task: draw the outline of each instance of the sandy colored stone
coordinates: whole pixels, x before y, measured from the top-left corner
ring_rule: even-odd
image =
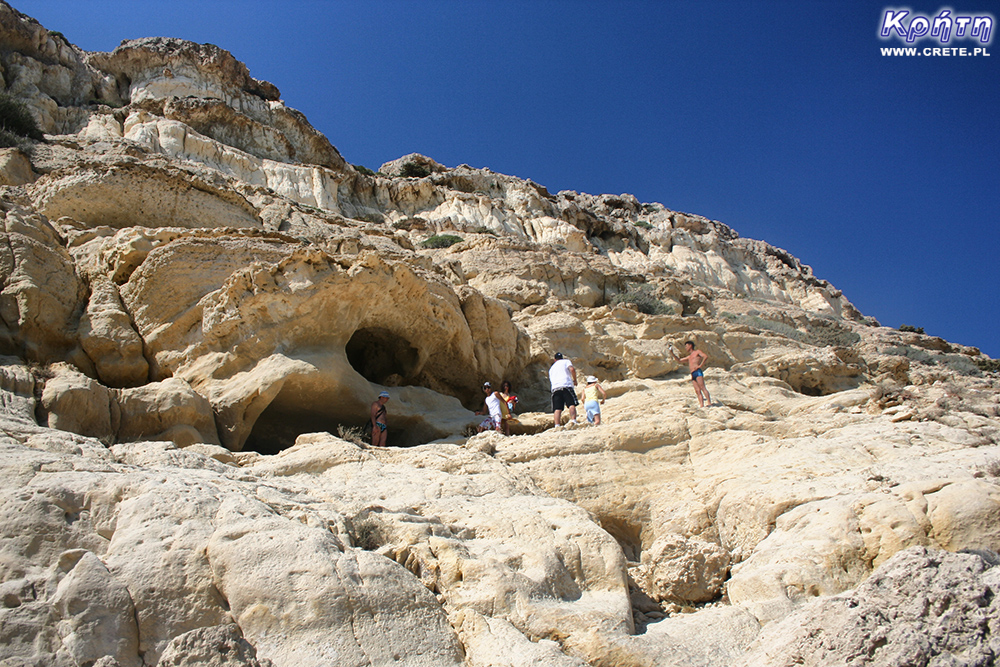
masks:
[[[651,592],[654,599],[699,602],[710,601],[719,595],[728,573],[729,554],[716,544],[696,539],[686,539],[678,535],[666,535],[657,539],[649,549],[643,551],[642,557],[647,573],[645,590]]]
[[[142,665],[138,652],[138,630],[131,598],[127,589],[114,578],[99,558],[92,553],[83,550],[65,552],[59,560],[59,567],[68,571],[59,583],[51,602],[62,618],[57,625],[64,646],[78,664],[90,663],[103,656],[111,656],[123,667]]]
[[[244,639],[237,624],[196,629],[175,638],[168,645],[156,664],[165,667],[268,667],[273,663],[265,659],[258,659],[255,648]]]
[[[955,664],[960,665],[987,664],[992,661],[998,646],[994,634],[1000,618],[996,600],[997,571],[977,555],[958,554],[916,547],[899,553],[888,561],[854,592],[815,601],[784,620],[764,629],[741,665],[843,665]]]
[[[121,413],[121,423],[118,433],[119,440],[152,439],[166,439],[175,441],[182,446],[196,442],[219,444],[212,409],[208,400],[193,390],[187,382],[178,378],[169,378],[161,382],[150,383],[138,388],[115,390],[115,397]]]
[[[112,392],[98,382],[80,373],[74,368],[65,364],[60,364],[53,367],[57,374],[46,382],[41,398],[41,405],[47,413],[47,425],[52,428],[110,441],[117,435],[121,422],[121,412],[117,401]]]
[[[33,182],[37,177],[33,172],[29,158],[18,148],[1,148],[0,153],[0,185],[9,186],[18,186]]]
[[[72,345],[71,324],[83,298],[83,285],[75,272],[72,260],[59,241],[59,237],[43,217],[17,203],[5,202],[0,205],[0,213],[3,217],[3,235],[5,242],[0,250],[0,278],[3,286],[0,290],[0,339],[8,350],[15,350],[33,360],[49,359],[58,361]]]
[[[406,155],[373,176],[346,164],[329,141],[232,55],[218,47],[165,38],[127,40],[112,53],[89,54],[0,3],[0,74],[9,93],[25,101],[50,137],[27,154],[4,152],[0,172],[18,185],[1,189],[0,348],[0,446],[0,662],[105,667],[150,664],[330,665],[618,665],[845,664],[858,657],[886,664],[956,655],[950,636],[972,657],[997,653],[988,603],[996,571],[931,549],[996,549],[1000,446],[1000,386],[980,350],[880,326],[797,258],[718,222],[622,194],[553,193],[537,183],[467,165],[448,167],[426,156]],[[608,392],[601,425],[552,427],[547,370],[556,351],[572,358],[579,378],[595,374]],[[481,382],[507,379],[520,397],[515,435],[466,435],[482,403]],[[708,354],[706,379],[715,404],[699,408],[686,370],[668,354],[690,339]],[[388,391],[389,448],[373,450],[357,432],[380,390]],[[463,239],[449,248],[424,248],[426,239],[446,233]],[[920,616],[948,601],[956,613]]]
[[[129,315],[124,310],[117,288],[111,280],[97,279],[90,282],[91,295],[85,312],[81,318],[79,332],[81,345],[94,364],[99,378],[104,385],[112,387],[127,387],[143,385],[148,379],[148,364],[143,355],[142,340],[133,327]]]

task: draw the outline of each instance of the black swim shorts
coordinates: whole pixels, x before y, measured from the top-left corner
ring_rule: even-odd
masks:
[[[562,410],[567,407],[578,405],[578,400],[573,387],[564,387],[552,391],[552,407],[553,411]]]

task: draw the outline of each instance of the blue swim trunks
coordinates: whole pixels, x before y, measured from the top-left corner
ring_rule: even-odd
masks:
[[[703,371],[701,369],[697,369],[691,373],[691,379],[694,380],[699,377],[703,377],[704,375]]]

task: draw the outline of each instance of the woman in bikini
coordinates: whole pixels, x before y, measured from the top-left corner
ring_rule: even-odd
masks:
[[[389,392],[383,391],[371,406],[372,442],[372,447],[385,447],[387,439],[387,410],[385,406],[389,399]]]

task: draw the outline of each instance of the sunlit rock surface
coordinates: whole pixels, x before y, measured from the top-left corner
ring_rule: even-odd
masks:
[[[0,664],[295,667],[315,665],[618,666],[990,664],[997,658],[1000,525],[1000,385],[995,363],[968,346],[878,326],[796,257],[714,221],[623,195],[552,192],[532,181],[410,153],[373,171],[348,164],[333,145],[233,55],[215,46],[165,38],[129,39],[111,53],[87,53],[0,1],[0,88],[28,108],[46,140],[0,150],[0,588]],[[551,424],[547,370],[555,351],[572,359],[580,379],[595,374],[608,392],[601,426]],[[485,382],[508,379],[520,399],[511,437],[475,432]],[[712,406],[698,407],[685,368],[670,356],[689,339],[705,351]],[[371,449],[364,429],[373,400],[388,390],[388,448]]]

